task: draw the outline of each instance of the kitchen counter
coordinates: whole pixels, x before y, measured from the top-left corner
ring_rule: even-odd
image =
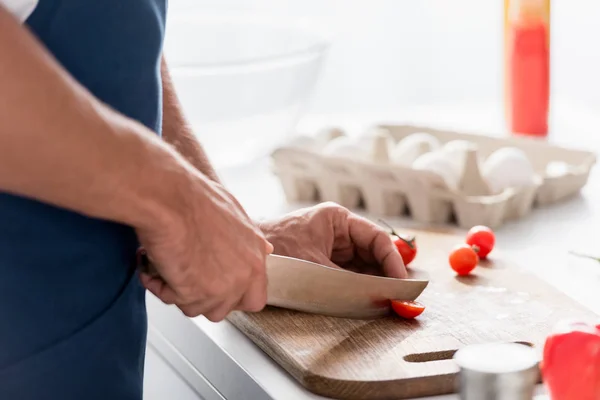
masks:
[[[234,327],[229,322],[211,323],[202,317],[188,319],[175,308],[163,304],[151,295],[147,295],[150,325],[149,342],[153,358],[157,353],[196,394],[198,399],[258,400],[262,399],[303,400],[324,399],[308,392]],[[565,202],[536,210],[524,219],[506,224],[497,230],[497,254],[508,256],[600,315],[600,263],[572,256],[567,252],[574,250],[600,255],[597,240],[600,232],[600,176],[593,170],[589,183],[581,194]],[[240,200],[251,216],[258,218],[272,217],[301,206],[286,204],[277,179],[270,174],[267,160],[262,160],[238,170],[225,171],[221,173],[226,185]],[[600,140],[595,137],[594,127],[600,127],[600,122],[588,115],[577,114],[566,107],[555,121],[551,141],[557,143],[571,142],[574,146],[600,151]],[[440,108],[434,125],[492,132],[497,132],[500,120],[498,109],[471,106],[456,109]],[[299,129],[308,131],[328,123],[340,124],[351,129],[357,129],[376,121],[405,120],[396,109],[376,114],[353,116],[343,115],[315,116],[305,120]],[[406,112],[413,122],[430,122],[431,107]],[[419,227],[409,220],[389,218],[390,222],[399,226]],[[455,396],[440,396],[437,400],[457,398]],[[258,187],[261,195],[256,197]]]

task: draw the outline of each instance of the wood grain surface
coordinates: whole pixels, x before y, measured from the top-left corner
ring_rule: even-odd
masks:
[[[310,391],[320,395],[337,399],[404,399],[455,392],[455,376],[457,369],[452,359],[454,352],[465,345],[490,342],[524,342],[540,348],[555,322],[564,318],[597,319],[596,315],[542,280],[525,272],[516,264],[503,258],[500,251],[493,251],[489,261],[482,262],[469,277],[457,277],[448,265],[447,258],[452,247],[463,242],[464,237],[443,233],[412,230],[417,236],[419,252],[411,267],[429,272],[431,282],[418,300],[426,305],[426,311],[415,320],[402,320],[392,315],[373,320],[354,320],[308,314],[270,307],[259,313],[234,312],[227,318],[239,329]]]

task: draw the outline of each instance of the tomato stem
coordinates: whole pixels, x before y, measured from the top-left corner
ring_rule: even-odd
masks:
[[[597,261],[598,262],[600,262],[600,257],[596,257],[594,256],[581,253],[574,251],[569,251],[570,254],[578,257],[585,258]]]
[[[382,219],[379,219],[379,223],[380,222],[385,225],[388,229],[390,229],[392,235],[405,242],[411,249],[415,248],[414,244],[415,238],[415,236],[410,236],[409,238],[405,238],[399,235],[394,229],[391,225]]]
[[[471,245],[471,247],[475,252],[476,253],[478,254],[480,251],[480,247],[476,245]]]

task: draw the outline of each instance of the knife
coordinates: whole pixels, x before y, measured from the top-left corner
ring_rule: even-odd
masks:
[[[388,314],[390,310],[390,300],[415,300],[428,285],[428,279],[400,279],[368,275],[326,266],[312,262],[289,257],[270,254],[266,260],[266,270],[268,282],[267,291],[267,305],[309,313],[338,317],[360,319],[376,318]],[[156,270],[143,250],[138,253],[138,265],[142,271],[158,277]]]

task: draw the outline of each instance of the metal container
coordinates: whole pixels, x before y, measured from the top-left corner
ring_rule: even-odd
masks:
[[[468,346],[460,350],[455,354],[454,359],[460,369],[458,383],[459,387],[460,399],[465,400],[531,400],[534,396],[535,387],[539,380],[538,355],[534,349],[526,345],[513,343],[501,343],[499,344],[485,344]]]

